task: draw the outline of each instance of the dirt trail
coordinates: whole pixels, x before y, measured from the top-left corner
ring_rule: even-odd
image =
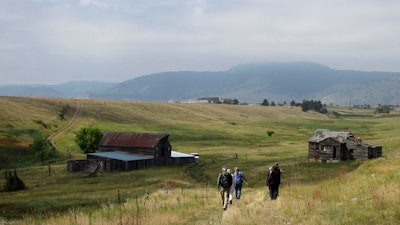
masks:
[[[279,198],[273,201],[268,198],[266,189],[264,190],[259,190],[247,188],[243,194],[244,194],[240,200],[233,199],[233,205],[229,204],[227,210],[223,212],[221,224],[291,224],[284,221],[283,216],[277,209],[277,208],[280,203]],[[251,215],[265,215],[262,217],[262,221],[258,221],[261,218],[257,216],[257,221],[253,221],[252,222]]]
[[[62,134],[63,132],[73,125],[81,114],[83,110],[84,106],[82,103],[78,102],[77,103],[77,107],[75,112],[73,116],[66,126],[65,126],[49,136],[47,139],[48,140],[51,142],[52,146],[56,147],[55,146],[55,141],[58,135]]]

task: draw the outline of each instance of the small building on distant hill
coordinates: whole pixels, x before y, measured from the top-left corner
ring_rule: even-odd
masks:
[[[341,131],[334,131],[323,129],[317,129],[314,134],[309,140],[309,151],[308,156],[309,160],[324,161],[338,161],[342,160],[365,159],[370,159],[380,157],[382,156],[382,146],[369,143],[365,142],[360,138],[355,138],[351,132],[347,130]]]
[[[208,103],[216,104],[223,103],[223,98],[219,97],[200,97],[202,98],[198,98],[197,101],[204,101]]]
[[[225,98],[219,97],[201,97],[196,100],[197,103],[203,103],[220,104],[233,104],[238,105],[239,103],[240,102],[236,99]]]
[[[68,170],[71,172],[82,170],[82,165],[78,166],[77,164],[85,163],[93,168],[99,165],[100,170],[106,171],[125,170],[131,170],[140,169],[158,166],[163,166],[173,164],[191,163],[196,161],[195,156],[191,154],[187,154],[173,151],[169,139],[169,134],[155,133],[118,132],[105,132],[99,143],[99,151],[94,153],[87,153],[87,160],[70,160],[68,163]]]

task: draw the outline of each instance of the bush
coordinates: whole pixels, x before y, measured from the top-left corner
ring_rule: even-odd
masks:
[[[70,111],[70,107],[68,104],[64,106],[63,107],[60,111],[58,115],[58,116],[60,120],[64,120],[65,118],[65,114],[68,113],[69,109]]]
[[[25,190],[26,188],[25,184],[24,183],[17,175],[16,170],[8,170],[6,171],[5,172],[6,183],[4,186],[4,191],[7,192],[22,190]]]
[[[375,110],[376,115],[377,114],[384,113],[390,113],[391,109],[391,107],[387,105],[380,105],[382,106],[378,106]]]
[[[35,157],[41,161],[42,162],[43,162],[56,156],[57,154],[56,149],[52,146],[50,142],[45,139],[39,138],[41,137],[35,137],[33,143],[29,145],[29,149],[33,151],[35,153]]]

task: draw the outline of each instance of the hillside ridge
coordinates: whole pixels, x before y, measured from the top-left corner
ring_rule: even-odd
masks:
[[[0,95],[11,96],[37,96],[63,98],[83,98],[121,100],[152,101],[156,102],[167,101],[184,101],[193,100],[203,97],[218,97],[236,99],[241,103],[260,103],[265,99],[279,103],[294,101],[299,102],[310,99],[319,100],[325,104],[346,106],[361,105],[369,105],[373,106],[379,104],[400,105],[400,73],[392,72],[344,70],[333,69],[327,66],[311,62],[268,62],[264,63],[254,63],[238,65],[223,71],[170,71],[145,75],[117,83],[75,81],[57,85],[38,85],[32,86],[26,85],[0,86]]]

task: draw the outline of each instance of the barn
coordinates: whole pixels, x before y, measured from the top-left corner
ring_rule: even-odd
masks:
[[[77,168],[88,167],[86,166],[76,166],[77,163],[91,165],[90,167],[99,167],[99,170],[106,171],[135,170],[158,166],[162,166],[176,164],[192,163],[196,160],[194,155],[173,151],[169,139],[169,134],[159,133],[148,133],[126,132],[104,132],[98,146],[99,151],[94,153],[88,153],[86,161],[82,163],[82,161],[72,160],[68,163],[68,168]]]
[[[382,146],[369,143],[365,142],[360,138],[355,138],[351,132],[347,130],[341,131],[334,131],[323,129],[317,129],[314,134],[309,140],[309,149],[308,156],[309,160],[324,161],[338,161],[342,160],[365,159],[370,159],[380,157],[382,156]]]

